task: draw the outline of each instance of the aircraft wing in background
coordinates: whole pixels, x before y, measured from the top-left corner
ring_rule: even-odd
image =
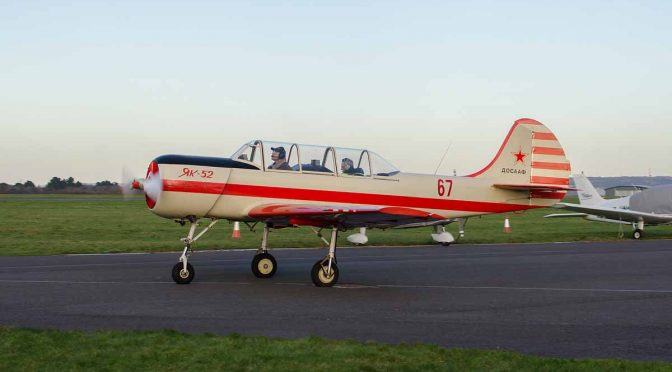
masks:
[[[666,215],[634,211],[626,209],[595,206],[590,206],[568,203],[558,203],[553,206],[556,208],[565,209],[582,213],[588,215],[592,215],[612,220],[636,223],[643,222],[650,225],[672,223],[672,215]]]

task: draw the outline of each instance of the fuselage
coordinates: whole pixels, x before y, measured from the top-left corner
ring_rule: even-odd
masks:
[[[199,157],[175,155],[165,155],[155,159],[162,185],[160,193],[150,209],[157,215],[168,218],[184,218],[188,216],[246,221],[250,219],[248,212],[254,207],[267,204],[308,204],[338,206],[391,206],[417,208],[446,218],[463,217],[493,213],[498,213],[550,206],[564,196],[564,192],[552,193],[536,193],[532,191],[505,190],[494,187],[494,180],[486,178],[416,174],[399,172],[391,175],[358,176],[310,171],[285,171],[261,169],[248,163],[227,158]]]

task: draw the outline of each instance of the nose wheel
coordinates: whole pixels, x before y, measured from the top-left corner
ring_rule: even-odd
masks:
[[[179,262],[173,267],[172,272],[172,277],[174,281],[178,284],[189,284],[193,280],[195,273],[193,266],[189,263],[186,264],[186,270],[183,263]]]

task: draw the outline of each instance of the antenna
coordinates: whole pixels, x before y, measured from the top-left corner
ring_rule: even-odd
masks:
[[[451,141],[445,151],[434,173],[435,176],[437,174],[440,167],[447,154],[447,153],[452,145],[452,141]]]

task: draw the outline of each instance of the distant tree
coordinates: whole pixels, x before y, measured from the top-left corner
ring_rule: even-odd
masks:
[[[36,187],[34,183],[31,181],[30,180],[26,181],[23,185],[24,187],[29,188],[34,188]]]
[[[13,186],[17,188],[22,188],[24,185],[21,183],[17,183]]]
[[[57,190],[61,190],[66,188],[68,186],[66,181],[61,179],[58,177],[52,177],[51,179],[46,186],[47,189]]]
[[[96,183],[96,186],[114,186],[118,184],[115,181],[114,183],[108,180],[104,180]]]

